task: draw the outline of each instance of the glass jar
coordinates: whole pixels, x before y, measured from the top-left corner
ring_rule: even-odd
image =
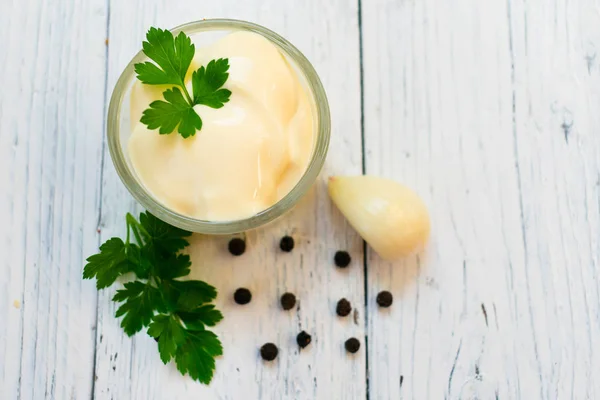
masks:
[[[260,227],[276,219],[292,208],[306,193],[315,181],[323,166],[328,148],[330,136],[330,117],[329,106],[323,86],[314,68],[303,54],[283,37],[259,25],[239,20],[217,19],[208,19],[182,25],[173,29],[174,36],[183,31],[189,36],[208,33],[220,34],[238,31],[249,31],[262,35],[277,47],[288,60],[297,72],[299,80],[305,87],[310,98],[313,116],[314,139],[311,159],[304,174],[291,191],[272,206],[248,218],[229,221],[210,221],[197,219],[177,213],[159,202],[145,187],[138,178],[130,162],[126,149],[131,130],[129,114],[129,93],[136,77],[133,65],[148,59],[141,50],[131,61],[119,77],[111,97],[108,113],[107,135],[110,154],[118,174],[124,184],[135,199],[146,209],[159,218],[168,223],[186,230],[207,234],[231,234]]]

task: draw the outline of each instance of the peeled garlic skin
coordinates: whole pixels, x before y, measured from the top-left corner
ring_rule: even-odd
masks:
[[[342,213],[362,237],[383,259],[392,260],[409,255],[422,249],[425,245],[428,239],[430,231],[430,221],[428,212],[426,207],[418,195],[410,189],[394,181],[388,179],[370,176],[336,176],[329,179],[328,189],[330,197]]]

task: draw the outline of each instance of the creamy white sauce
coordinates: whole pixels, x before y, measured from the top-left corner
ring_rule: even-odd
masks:
[[[260,35],[248,32],[234,32],[206,47],[198,48],[188,75],[188,88],[192,71],[214,59],[228,58],[230,66],[228,79],[224,86],[232,92],[229,102],[219,109],[199,105],[194,108],[203,121],[203,128],[192,137],[185,139],[176,132],[166,135],[159,135],[158,130],[149,130],[139,121],[143,111],[153,101],[162,98],[162,92],[168,88],[134,83],[131,95],[132,132],[128,144],[130,161],[142,183],[155,198],[169,209],[194,218],[212,221],[236,220],[249,217],[273,205],[290,191],[300,179],[309,164],[314,139],[312,110],[308,95],[296,72],[274,45]]]

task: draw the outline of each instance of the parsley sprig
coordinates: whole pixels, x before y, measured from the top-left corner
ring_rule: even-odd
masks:
[[[146,212],[140,214],[139,222],[129,212],[126,217],[127,229],[126,240],[111,238],[100,246],[100,253],[88,257],[83,273],[85,279],[96,278],[97,289],[109,287],[122,275],[133,273],[137,279],[124,284],[124,288],[117,291],[112,300],[120,304],[115,317],[122,317],[121,326],[129,337],[147,327],[147,333],[156,339],[161,359],[166,365],[173,358],[181,374],[188,374],[194,379],[206,384],[211,381],[215,367],[215,357],[222,355],[222,346],[217,336],[205,328],[214,326],[224,317],[211,303],[217,296],[217,290],[203,281],[175,279],[189,275],[191,263],[189,256],[179,252],[190,244],[186,239],[191,233],[172,226]]]
[[[181,32],[175,38],[170,31],[152,27],[149,30],[143,43],[143,51],[154,63],[150,62],[138,63],[134,65],[137,77],[142,83],[152,85],[173,85],[177,86],[163,92],[164,101],[158,100],[151,103],[149,108],[144,111],[140,121],[150,129],[159,129],[159,134],[170,134],[177,128],[178,132],[185,138],[192,136],[202,128],[202,120],[193,107],[200,104],[217,109],[222,107],[228,102],[232,91],[222,88],[229,76],[229,63],[227,58],[213,60],[192,73],[191,79],[193,96],[191,96],[185,83],[185,78],[195,53],[195,47],[191,40],[185,33]]]

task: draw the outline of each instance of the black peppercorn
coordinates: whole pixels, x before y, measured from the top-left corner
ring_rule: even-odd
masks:
[[[304,331],[301,331],[297,336],[297,344],[302,348],[304,348],[310,344],[312,339],[310,335]]]
[[[356,353],[360,348],[360,342],[358,339],[354,338],[349,338],[345,343],[345,348],[348,352],[352,353]]]
[[[347,299],[343,298],[337,302],[336,312],[338,316],[345,317],[349,315],[352,309],[351,304]]]
[[[393,295],[388,291],[381,291],[377,296],[376,300],[378,305],[382,307],[386,308],[391,306],[393,302]]]
[[[296,302],[296,298],[294,294],[288,292],[282,295],[280,300],[282,308],[285,310],[289,310],[293,308],[295,306]]]
[[[243,254],[244,253],[246,248],[246,244],[244,240],[240,238],[234,238],[230,240],[228,245],[228,249],[231,254],[235,256],[239,256]]]
[[[294,240],[292,237],[288,236],[283,236],[280,242],[280,249],[285,252],[290,252],[293,250],[294,246]]]
[[[334,259],[335,265],[338,267],[343,268],[347,267],[350,263],[351,262],[351,258],[348,252],[344,251],[337,251],[335,254]]]
[[[237,304],[243,305],[247,304],[251,301],[252,295],[250,291],[248,289],[244,288],[240,288],[235,291],[234,295],[234,299]]]
[[[272,361],[277,357],[278,353],[278,349],[276,345],[272,343],[266,343],[261,347],[260,352],[262,358],[266,361]]]

